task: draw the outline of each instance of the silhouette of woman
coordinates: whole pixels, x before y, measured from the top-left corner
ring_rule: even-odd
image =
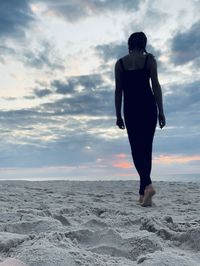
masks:
[[[158,117],[160,129],[165,126],[165,117],[163,109],[162,93],[157,74],[157,63],[154,56],[146,51],[147,36],[142,32],[135,32],[128,38],[128,44],[129,54],[117,60],[115,67],[115,81],[116,87],[115,92],[116,124],[120,129],[124,129],[126,127],[132,155],[134,165],[140,177],[139,202],[143,207],[150,206],[152,205],[152,197],[156,192],[152,185],[151,177],[150,177],[152,162],[152,145]],[[121,114],[122,96],[123,98],[123,103],[124,121]]]

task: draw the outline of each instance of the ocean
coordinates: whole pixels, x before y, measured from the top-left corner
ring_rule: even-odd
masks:
[[[139,180],[139,176],[133,175],[133,177],[128,176],[124,177],[116,176],[118,177],[100,177],[102,176],[96,177],[93,176],[89,177],[69,177],[65,176],[51,177],[45,176],[47,177],[30,177],[30,175],[27,179],[26,177],[20,178],[18,177],[14,178],[13,176],[9,178],[0,178],[0,181],[8,181],[13,180],[18,181],[16,180],[37,181],[49,181],[58,180],[85,181],[112,181],[116,181],[135,180]],[[174,173],[176,174],[170,174],[160,175],[152,174],[151,176],[152,182],[155,181],[160,181],[179,182],[200,182],[200,173],[186,174],[180,174]]]

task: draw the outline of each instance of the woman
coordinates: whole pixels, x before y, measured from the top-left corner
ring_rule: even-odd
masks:
[[[143,207],[150,206],[152,205],[152,197],[156,192],[152,185],[152,182],[150,177],[152,162],[152,145],[158,117],[160,128],[165,127],[165,117],[163,109],[162,94],[161,88],[158,80],[157,69],[157,63],[153,55],[146,52],[146,46],[147,40],[146,35],[142,32],[135,32],[128,38],[128,44],[129,54],[118,60],[115,65],[115,81],[116,85],[115,94],[115,101],[116,115],[117,119],[116,124],[120,129],[124,129],[126,124],[127,132],[132,154],[133,162],[140,177],[139,202]],[[124,122],[121,113],[122,97],[123,95],[123,100]],[[150,80],[151,80],[152,89],[150,85]]]

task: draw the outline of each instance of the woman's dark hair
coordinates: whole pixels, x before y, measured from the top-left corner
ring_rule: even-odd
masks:
[[[142,50],[146,53],[147,53],[146,49],[147,39],[146,35],[142,32],[136,32],[131,34],[128,40],[128,44],[129,52],[130,52],[134,49]]]

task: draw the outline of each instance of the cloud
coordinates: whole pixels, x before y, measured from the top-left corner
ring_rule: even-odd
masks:
[[[166,119],[166,127],[161,130],[157,130],[155,139],[154,144],[156,152],[169,153],[173,154],[177,153],[181,153],[189,155],[197,154],[199,153],[197,145],[194,143],[197,143],[200,136],[199,132],[200,112],[199,114],[200,96],[200,80],[194,82],[172,85],[171,84],[170,88],[171,93],[164,95],[163,99],[164,101],[164,108]]]
[[[200,106],[200,79],[196,81],[187,83],[172,85],[171,87],[169,84],[171,93],[166,95],[165,96],[165,105],[166,111],[169,115],[171,113],[182,112],[187,113],[188,115],[192,112],[196,112],[198,109],[199,104]]]
[[[5,46],[6,45],[0,45],[0,53],[1,51],[0,60],[4,63],[5,63],[9,61],[8,59],[15,60],[23,64],[27,67],[30,67],[38,70],[42,69],[53,70],[63,70],[64,68],[64,64],[63,59],[60,58],[59,54],[53,44],[50,43],[46,40],[39,40],[37,43],[37,47],[31,47],[31,45],[28,46],[26,42],[24,43],[20,42],[20,43],[19,47],[16,43],[14,47],[9,47],[9,45]]]
[[[15,49],[13,49],[13,48],[2,45],[0,45],[0,50],[1,54],[11,54],[11,55],[15,54]]]
[[[42,2],[46,4],[47,9],[46,13],[50,12],[49,11],[58,17],[62,17],[69,22],[73,22],[72,23],[90,16],[105,14],[106,12],[121,11],[131,12],[136,9],[137,9],[140,1],[138,0],[133,1],[131,0],[124,1],[122,0],[106,0],[102,1],[96,0],[79,0],[71,1],[59,0],[61,1],[55,3],[55,1],[53,0],[47,0],[43,1],[39,0],[35,0],[32,2]]]
[[[101,75],[97,74],[93,74],[89,75],[85,75],[70,77],[68,78],[64,81],[57,80],[53,80],[51,83],[51,85],[54,89],[56,93],[63,94],[71,94],[80,91],[84,91],[84,95],[86,93],[90,94],[89,93],[95,90],[102,85],[103,81]]]
[[[172,61],[175,65],[182,65],[192,61],[195,63],[198,62],[199,65],[200,61],[200,52],[199,54],[200,46],[200,34],[199,30],[200,26],[200,21],[199,21],[194,24],[189,29],[185,31],[179,32],[173,37],[171,41]]]
[[[52,77],[46,82],[37,82],[30,96],[25,96],[27,104],[28,99],[38,101],[38,107],[9,111],[0,111],[1,138],[0,145],[4,155],[1,161],[1,166],[31,167],[66,165],[78,167],[83,163],[87,172],[88,166],[98,161],[102,168],[106,165],[110,167],[131,169],[133,165],[126,131],[119,130],[115,125],[114,88],[113,70],[110,66],[113,61],[128,53],[126,40],[119,43],[115,42],[98,45],[93,41],[94,48],[102,63],[98,74],[66,77],[62,75],[62,79]],[[163,155],[162,159],[171,161],[175,159],[178,164],[184,162],[193,162],[200,157],[193,156],[198,155],[199,127],[199,115],[198,111],[200,81],[193,81],[189,83],[169,85],[170,89],[164,97],[164,105],[166,113],[167,125],[163,130],[157,129],[154,144],[154,153]],[[67,21],[72,23],[90,16],[96,16],[116,11],[114,16],[121,12],[127,12],[128,16],[138,7],[139,1],[123,1],[119,0],[105,1],[88,1],[84,0],[64,1],[25,0],[14,3],[10,10],[12,17],[6,16],[12,22],[5,33],[0,27],[0,37],[16,37],[25,36],[26,29],[35,18],[31,12],[29,4],[36,3],[42,3],[47,6],[46,14],[64,18]],[[62,64],[54,53],[54,48],[50,43],[41,40],[40,33],[34,31],[30,31],[36,39],[33,45],[25,47],[24,42],[18,46],[7,46],[2,42],[0,48],[2,54],[14,56],[27,66],[40,70],[45,68],[62,69]],[[147,12],[146,22],[149,28],[153,25],[157,27],[156,21],[161,19],[155,11]],[[149,43],[146,50],[153,54],[159,59],[161,52]],[[190,30],[177,34],[175,41],[179,41],[178,36],[182,34],[188,37]],[[6,99],[15,102],[14,96]],[[136,22],[138,28],[142,15]],[[40,23],[41,30],[47,24]],[[19,22],[15,16],[19,12]],[[158,35],[160,39],[159,31],[157,35],[152,35],[152,39]],[[38,12],[38,18],[43,14]],[[177,153],[183,155],[176,157]],[[155,38],[155,46],[158,39]],[[192,56],[190,60],[196,60]],[[0,6],[5,2],[1,1]],[[15,32],[12,36],[11,31]],[[190,59],[185,57],[186,61]],[[170,154],[170,158],[166,157]]]
[[[104,115],[109,116],[114,114],[114,90],[108,83],[104,81],[104,76],[100,74],[92,74],[88,75],[74,76],[61,80],[56,79],[51,81],[49,87],[41,88],[34,88],[32,92],[34,96],[41,98],[47,96],[51,94],[59,94],[64,96],[61,99],[45,103],[40,106],[44,110],[50,111],[56,114],[81,115],[90,115],[95,116]]]
[[[51,109],[54,113],[58,114],[62,113],[70,115],[90,115],[95,116],[104,115],[109,116],[114,114],[114,105],[112,109],[113,102],[113,98],[114,92],[113,94],[109,87],[106,87],[108,88],[102,91],[91,91],[88,93],[79,93],[73,94],[73,96],[69,98],[63,98],[59,100],[53,102],[47,103],[45,103],[42,105],[44,109],[50,111]]]
[[[27,165],[34,167],[53,165],[70,165],[74,166],[84,164],[87,162],[94,162],[98,158],[117,154],[109,164],[116,163],[115,167],[131,167],[132,163],[131,158],[129,159],[123,154],[130,154],[128,139],[125,131],[121,131],[115,126],[114,105],[114,95],[109,88],[104,85],[102,78],[94,75],[94,79],[90,75],[73,77],[74,83],[70,90],[70,98],[65,97],[69,95],[65,91],[60,94],[64,98],[51,102],[41,104],[34,108],[0,112],[1,136],[1,140],[0,145],[2,150],[5,150],[5,158],[1,162],[1,166],[7,167],[11,166],[26,167]],[[199,135],[198,124],[199,116],[187,91],[187,87],[195,88],[196,84],[192,83],[179,88],[174,88],[174,92],[170,97],[165,99],[171,106],[171,112],[166,109],[167,127],[162,130],[157,130],[154,140],[154,154],[175,154],[180,153],[189,157],[199,153],[198,146]],[[76,84],[85,84],[83,91],[76,91]],[[54,92],[60,85],[57,79],[56,82],[52,81],[55,87]],[[175,105],[176,101],[183,101],[184,105],[180,104]],[[183,96],[179,96],[180,91],[183,91]],[[108,101],[107,97],[107,93],[110,97]],[[52,92],[53,87],[49,88]],[[88,83],[90,87],[86,88]]]
[[[157,157],[155,157],[155,161],[156,160],[161,163],[169,164],[174,163],[182,163],[180,164],[184,163],[191,162],[191,161],[198,162],[200,161],[200,156],[198,155],[187,156],[175,155],[161,155]]]
[[[128,47],[126,42],[119,43],[113,42],[114,43],[110,43],[101,45],[97,45],[95,48],[97,55],[98,55],[105,61],[103,62],[108,62],[112,60],[116,60],[128,54]],[[147,44],[147,51],[152,54],[157,57],[156,58],[160,56],[161,54],[161,52],[153,47],[151,44]]]
[[[16,55],[16,53],[15,49],[2,44],[0,46],[0,61],[2,64],[6,64],[6,60],[5,56],[12,56],[12,57]]]
[[[8,37],[15,38],[24,37],[25,35],[25,28],[29,26],[31,22],[35,20],[34,16],[29,5],[29,1],[27,0],[13,1],[1,0],[0,3],[0,38]]]
[[[57,113],[36,108],[20,110],[0,112],[1,116],[1,138],[0,145],[2,150],[6,147],[4,154],[5,158],[1,163],[1,166],[12,166],[25,167],[28,165],[33,167],[47,165],[78,165],[90,161],[94,161],[98,155],[100,157],[102,147],[101,146],[104,140],[98,136],[98,128],[104,128],[105,132],[108,124],[100,118],[94,118],[87,116],[71,116],[68,114]]]
[[[38,83],[40,87],[38,88],[39,87],[34,88],[32,92],[34,94],[31,96],[26,96],[24,97],[28,99],[29,97],[34,98],[34,96],[39,97],[44,97],[53,94],[67,95],[76,98],[76,97],[82,99],[91,93],[93,94],[95,90],[98,94],[99,92],[96,90],[105,90],[104,85],[104,81],[102,75],[98,74],[92,74],[90,75],[72,76],[64,79],[64,80],[55,79],[50,82],[49,89],[47,84],[40,82],[38,82]]]
[[[53,94],[59,94],[64,96],[61,99],[45,103],[41,106],[46,110],[51,110],[58,114],[61,113],[65,113],[71,115],[76,115],[81,114],[97,116],[101,115],[114,116],[114,83],[109,71],[108,73],[100,74],[96,74],[77,76],[70,77],[63,80],[51,80],[49,87],[47,85],[36,88],[33,90],[33,94],[37,97],[44,97]],[[163,96],[164,108],[171,126],[178,125],[184,125],[185,122],[188,125],[196,124],[198,120],[198,115],[196,112],[200,103],[200,80],[181,84],[169,84],[168,88],[170,92]],[[110,79],[109,83],[104,81],[105,76]],[[112,81],[113,86],[109,86]],[[188,118],[192,115],[192,119]],[[175,116],[178,118],[174,120]]]
[[[121,57],[126,55],[128,51],[127,50],[127,46],[125,42],[120,44],[116,43],[112,43],[100,45],[97,45],[95,48],[98,55],[105,61],[116,60],[120,58]]]
[[[37,41],[37,47],[33,48],[32,45],[32,39],[30,40],[26,34],[26,30],[34,23],[32,22],[36,23],[37,19],[31,8],[31,0],[24,0],[14,1],[0,0],[0,37],[1,41],[0,50],[0,61],[4,64],[8,61],[6,57],[10,57],[25,64],[27,66],[39,69],[45,68],[56,69],[64,69],[63,62],[57,55],[58,54],[53,45],[46,40],[41,40]],[[16,41],[19,37],[20,43],[14,42],[8,42],[8,39],[12,39]],[[20,39],[23,38],[23,41]]]
[[[53,93],[52,92],[51,90],[46,88],[42,89],[35,88],[34,91],[33,91],[36,96],[40,98],[44,97]],[[28,99],[27,96],[26,99]]]
[[[17,50],[16,53],[16,57],[17,57],[27,66],[32,67],[38,69],[46,68],[51,69],[64,69],[63,63],[61,59],[60,60],[56,54],[56,51],[54,46],[47,41],[40,41],[40,46],[33,50],[30,48],[25,48],[17,53]]]
[[[52,80],[50,84],[50,88],[34,88],[33,92],[34,96],[41,98],[50,94],[59,94],[69,96],[52,102],[48,102],[41,105],[42,108],[48,111],[52,111],[57,114],[61,114],[76,115],[80,114],[91,115],[110,115],[114,113],[114,105],[112,108],[113,102],[113,97],[114,93],[111,89],[104,81],[103,77],[99,74],[92,74],[90,75],[86,75],[76,76],[70,77],[64,80]]]

